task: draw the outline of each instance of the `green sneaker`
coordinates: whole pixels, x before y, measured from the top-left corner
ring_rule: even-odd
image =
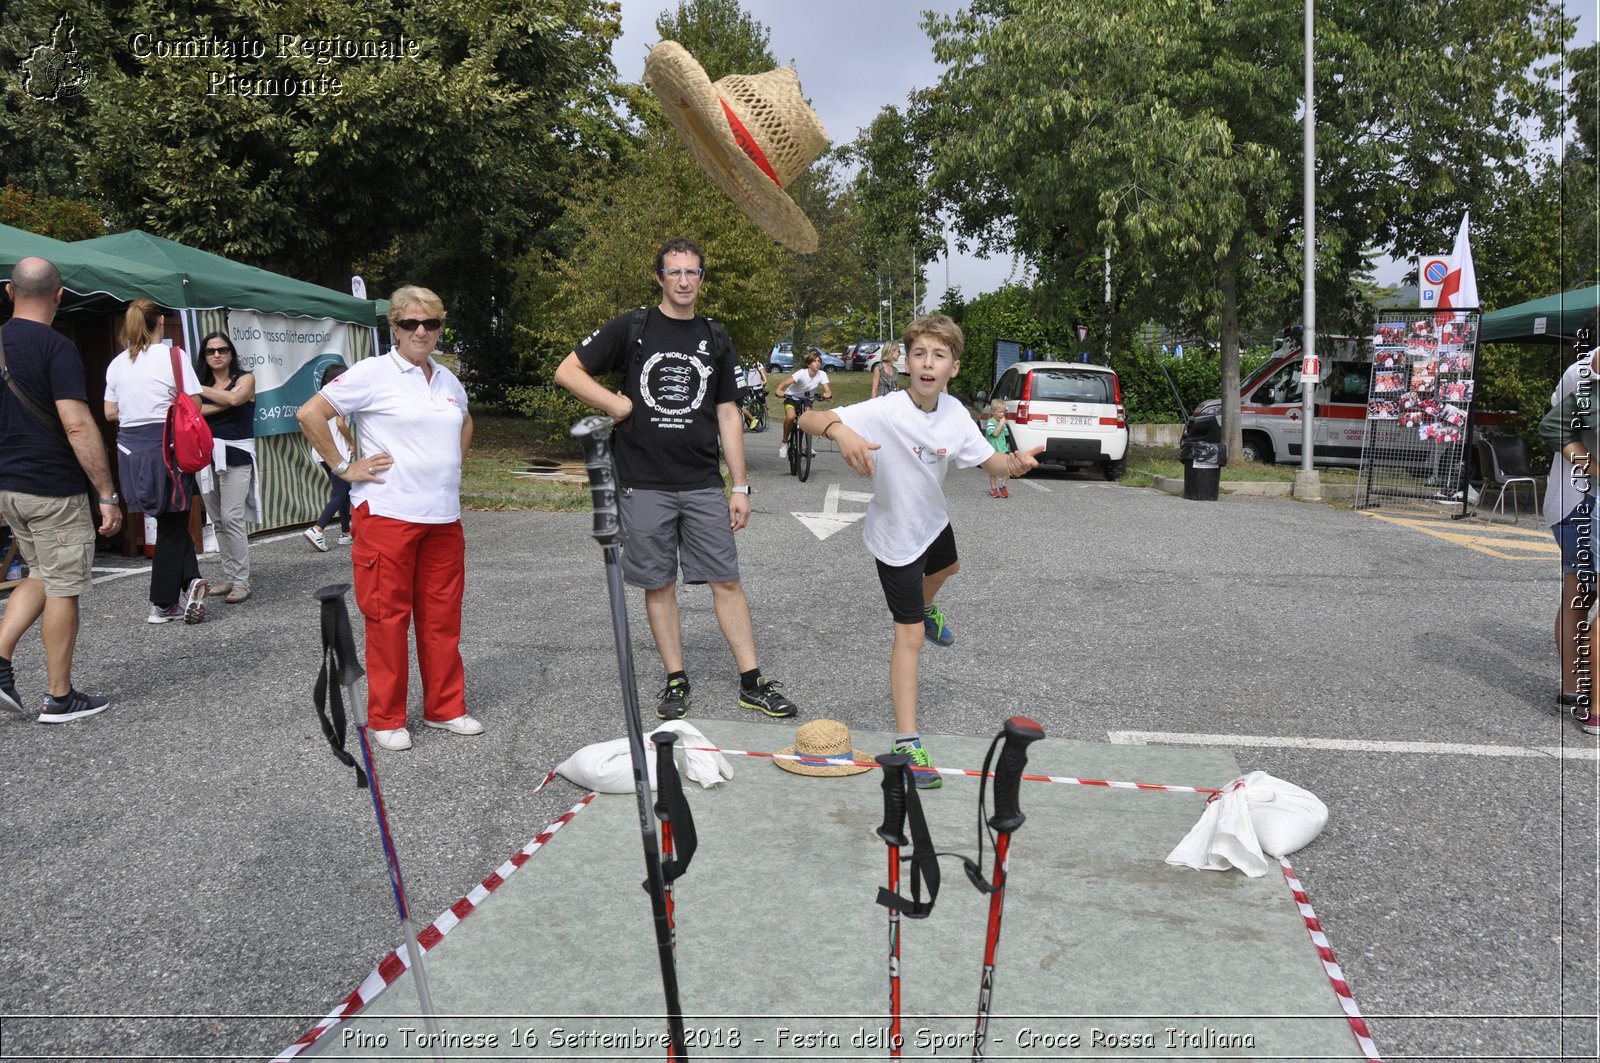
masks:
[[[931,758],[928,752],[920,744],[913,746],[896,746],[892,752],[910,755],[914,784],[920,790],[942,788],[942,776],[932,768]]]
[[[925,617],[924,622],[926,638],[939,646],[950,646],[954,640],[954,634],[943,611],[935,604],[925,607]]]

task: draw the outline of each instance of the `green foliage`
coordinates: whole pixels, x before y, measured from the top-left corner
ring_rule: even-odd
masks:
[[[529,419],[533,440],[542,447],[563,450],[570,446],[569,430],[574,423],[594,412],[563,389],[551,386],[513,386],[505,391],[504,407]]]
[[[8,184],[0,193],[0,223],[68,242],[105,235],[105,227],[93,210],[80,201],[34,192]]]
[[[1009,285],[994,292],[982,295],[965,304],[962,324],[964,345],[960,372],[952,383],[952,390],[971,395],[981,390],[990,391],[994,385],[995,343],[1000,340],[1012,340],[1039,351],[1042,357],[1054,358],[1066,350],[1065,346],[1054,342],[1055,338],[1040,317],[1029,289],[1016,285]]]
[[[1128,420],[1132,423],[1179,423],[1183,416],[1172,393],[1175,386],[1186,410],[1191,411],[1201,403],[1221,396],[1221,352],[1202,345],[1186,346],[1183,357],[1175,358],[1149,343],[1136,342],[1112,356],[1111,364],[1118,374]],[[1240,374],[1243,380],[1271,358],[1270,347],[1261,346],[1242,351]]]

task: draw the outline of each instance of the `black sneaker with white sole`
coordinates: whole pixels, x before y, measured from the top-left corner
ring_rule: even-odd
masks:
[[[791,700],[777,690],[781,683],[763,676],[758,679],[754,689],[741,687],[738,702],[740,707],[759,711],[770,717],[782,719],[795,716],[799,708]]]
[[[65,698],[47,696],[42,710],[37,718],[37,722],[44,724],[56,724],[70,722],[97,714],[110,707],[110,699],[103,696],[88,695],[74,689]]]
[[[686,716],[691,701],[689,683],[681,679],[671,679],[660,693],[656,714],[659,719],[668,721],[681,719]]]
[[[18,714],[27,714],[21,702],[21,698],[15,686],[14,677],[11,661],[5,658],[0,658],[0,709],[7,709]]]

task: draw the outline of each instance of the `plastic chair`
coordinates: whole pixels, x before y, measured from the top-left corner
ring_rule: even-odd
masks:
[[[1536,481],[1532,473],[1527,445],[1521,437],[1506,435],[1497,435],[1478,439],[1480,469],[1485,477],[1485,487],[1498,486],[1500,490],[1496,501],[1495,510],[1503,515],[1506,489],[1511,487],[1515,522],[1520,522],[1520,507],[1515,485],[1527,483],[1533,502],[1533,512],[1537,515],[1540,509]]]

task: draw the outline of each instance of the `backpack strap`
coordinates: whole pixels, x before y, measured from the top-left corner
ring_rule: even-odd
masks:
[[[0,378],[23,405],[27,407],[33,417],[64,441],[70,442],[59,416],[48,413],[24,391],[12,376],[6,364],[3,334],[3,329],[0,329]]]
[[[626,358],[625,364],[627,377],[631,378],[635,373],[642,359],[642,336],[647,320],[649,307],[640,306],[631,311],[625,344]]]
[[[734,358],[734,353],[731,338],[724,327],[714,319],[706,318],[712,337],[714,350],[722,358]]]

